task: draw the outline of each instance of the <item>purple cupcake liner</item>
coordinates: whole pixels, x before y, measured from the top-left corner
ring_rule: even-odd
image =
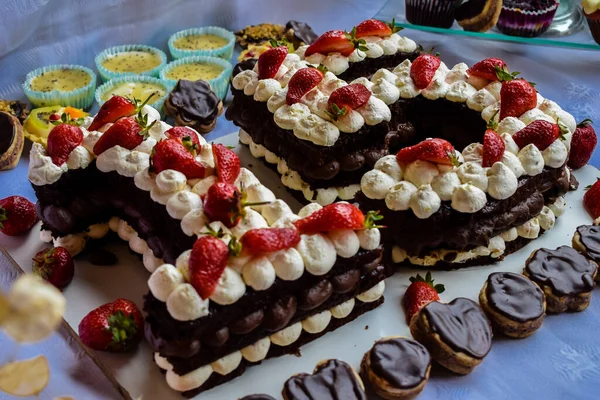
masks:
[[[592,18],[586,16],[589,28],[591,32],[592,36],[596,43],[600,44],[600,19],[596,19]]]
[[[430,26],[443,28],[447,28],[451,27],[454,21],[455,0],[406,0],[406,18],[411,24]]]
[[[525,10],[503,6],[498,22],[496,26],[503,33],[511,36],[528,37],[534,37],[539,36],[547,31],[551,24],[559,4],[556,0],[554,4],[543,10]]]

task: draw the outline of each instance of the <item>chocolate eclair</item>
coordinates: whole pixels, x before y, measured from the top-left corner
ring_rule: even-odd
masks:
[[[6,112],[0,112],[0,171],[9,170],[15,168],[18,163],[22,153],[24,144],[24,138],[22,126],[18,118]]]
[[[203,134],[207,133],[213,130],[216,124],[217,119],[223,112],[223,106],[222,102],[212,90],[210,86],[207,82],[200,80],[196,81],[180,80],[178,82],[167,98],[164,105],[167,115],[173,118],[178,126],[188,126]]]
[[[583,254],[587,258],[597,264],[600,263],[600,227],[594,221],[594,225],[585,225],[577,227],[572,240],[572,247]],[[600,274],[596,274],[596,282],[600,282]]]
[[[507,272],[499,272],[490,274],[479,294],[480,305],[492,323],[493,331],[514,338],[524,338],[529,336],[539,329],[544,321],[546,304],[545,297],[539,286],[523,275]]]
[[[413,399],[421,393],[429,378],[431,367],[431,358],[427,349],[417,341],[402,337],[387,337],[376,341],[372,348],[364,355],[361,364],[361,374],[365,380],[381,398],[388,400],[408,400]]]
[[[489,30],[495,26],[501,13],[503,0],[467,0],[459,4],[455,12],[455,17],[458,23],[463,29],[467,31],[484,32]]]
[[[364,386],[361,379],[351,366],[342,361],[334,359],[330,359],[319,362],[311,375],[305,373],[294,375],[285,382],[282,392],[284,400],[366,400],[366,395],[364,390]]]
[[[543,248],[533,252],[528,259],[523,274],[541,287],[545,295],[547,304],[547,311],[551,313],[559,313],[567,311],[584,311],[589,305],[598,267],[595,262],[589,260],[570,246],[562,246],[554,250]]]
[[[481,308],[474,301],[464,298],[458,298],[447,304],[439,302],[430,302],[411,319],[410,328],[412,336],[429,350],[431,357],[444,367],[458,374],[467,374],[480,364],[491,349],[492,339],[492,332],[490,323]]]

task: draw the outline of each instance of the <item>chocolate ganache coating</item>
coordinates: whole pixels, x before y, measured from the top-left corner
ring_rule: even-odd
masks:
[[[490,274],[487,281],[487,289],[486,293],[489,305],[496,311],[510,319],[522,322],[533,320],[539,318],[544,312],[544,295],[540,288],[525,276],[518,274],[506,272],[499,272]]]
[[[406,389],[414,388],[426,379],[428,369],[431,362],[431,358],[426,348],[418,342],[414,340],[403,338],[393,338],[376,342],[370,352],[370,366],[373,373],[396,387]]]
[[[491,348],[492,333],[489,321],[479,306],[471,300],[464,298],[458,298],[447,304],[436,302],[429,303],[423,310],[433,333],[437,333],[445,343],[456,351],[462,352],[474,358],[481,359],[485,357]]]
[[[594,274],[597,268],[595,264],[589,261],[581,254],[571,247],[567,246],[562,246],[554,250],[542,248],[536,251],[529,259],[526,266],[526,271],[532,280],[541,285],[549,286],[555,294],[562,295],[574,295],[589,292],[594,288]]]
[[[312,375],[306,374],[299,374],[294,376],[287,380],[284,386],[284,392],[287,399],[294,400],[366,400],[366,396],[362,387],[352,368],[344,362],[335,359],[331,359],[317,366],[317,367]]]
[[[600,226],[592,225],[584,225],[578,227],[576,231],[580,236],[580,240],[581,244],[585,247],[586,253],[591,259],[597,262],[600,261]]]

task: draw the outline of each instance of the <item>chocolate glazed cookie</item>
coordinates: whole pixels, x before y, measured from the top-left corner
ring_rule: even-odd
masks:
[[[195,81],[183,80],[179,80],[175,87],[169,95],[164,105],[166,113],[175,120],[177,126],[189,126],[203,134],[207,133],[213,130],[216,124],[216,120],[223,112],[223,105],[221,101],[213,91],[208,83],[201,80]]]
[[[480,307],[474,301],[464,298],[458,298],[450,303],[433,302],[428,304],[417,314],[411,319],[410,328],[412,336],[429,350],[432,358],[449,370],[459,374],[467,374],[480,364],[491,349],[492,339],[492,332],[490,323]]]
[[[572,240],[572,245],[574,249],[582,253],[588,259],[598,264],[600,261],[600,226],[596,225],[585,225],[577,227],[574,236]],[[600,274],[596,274],[596,282],[600,282]]]
[[[533,252],[528,259],[523,274],[541,287],[546,297],[548,313],[559,313],[567,311],[584,311],[589,305],[598,267],[596,263],[587,259],[574,249],[568,246],[562,246],[554,250],[542,248]]]
[[[494,332],[515,338],[524,338],[529,336],[542,326],[545,316],[546,303],[544,294],[538,285],[522,275],[508,272],[491,273],[480,292],[479,299],[480,305],[491,321]]]

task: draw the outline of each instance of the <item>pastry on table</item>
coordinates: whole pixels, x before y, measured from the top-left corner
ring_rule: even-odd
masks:
[[[489,322],[485,314],[477,304],[471,300],[464,298],[458,298],[449,303],[433,302],[428,304],[416,315],[411,319],[410,328],[412,336],[429,350],[431,357],[444,367],[458,374],[469,374],[476,366],[480,364],[491,349],[492,341],[492,330]]]
[[[427,349],[417,341],[402,337],[386,337],[376,341],[372,348],[363,356],[361,364],[361,375],[373,388],[377,395],[387,400],[408,400],[413,399],[421,393],[429,378],[431,367],[431,358]]]
[[[498,30],[506,35],[524,37],[536,37],[541,35],[549,29],[559,5],[559,0],[503,0],[502,10],[497,23]]]
[[[196,81],[180,80],[168,96],[165,105],[165,110],[168,115],[175,119],[176,125],[181,126],[188,126],[203,134],[207,133],[213,130],[216,124],[218,118],[223,112],[223,105],[221,101],[212,90],[210,85],[206,82],[201,80]]]
[[[480,292],[479,297],[480,306],[491,321],[494,332],[515,338],[524,338],[529,336],[539,329],[544,321],[546,304],[545,297],[539,286],[523,275],[507,272],[499,272],[490,274]]]
[[[586,18],[590,31],[596,43],[600,44],[600,2],[593,0],[582,0],[583,13]]]
[[[461,27],[466,31],[485,32],[489,30],[495,26],[501,13],[503,0],[465,0],[456,8],[455,15],[456,20]]]
[[[600,226],[594,220],[594,225],[584,225],[577,227],[572,240],[572,247],[583,254],[587,258],[597,264],[600,263]],[[597,282],[600,278],[600,272],[595,278]]]
[[[59,120],[63,113],[68,114],[72,120],[76,120],[80,118],[85,118],[89,116],[89,114],[78,108],[57,106],[50,106],[33,109],[23,123],[24,136],[31,141],[35,143],[39,143],[46,146],[48,136],[50,132],[55,126],[52,122]]]
[[[21,101],[15,100],[0,100],[0,111],[8,113],[18,118],[21,123],[23,123],[29,114],[29,106]]]
[[[22,153],[24,144],[24,138],[22,126],[19,120],[13,115],[7,112],[0,111],[0,171],[9,170],[15,168],[18,163]]]
[[[311,374],[302,373],[293,376],[285,382],[282,393],[284,400],[366,400],[366,396],[363,383],[361,379],[351,366],[342,361],[334,359],[330,359],[319,362]]]
[[[589,306],[594,286],[594,280],[597,274],[598,265],[594,262],[587,259],[576,250],[568,246],[562,246],[554,250],[543,248],[533,251],[527,261],[523,274],[541,287],[546,297],[547,313],[561,313],[567,311],[583,311]]]

